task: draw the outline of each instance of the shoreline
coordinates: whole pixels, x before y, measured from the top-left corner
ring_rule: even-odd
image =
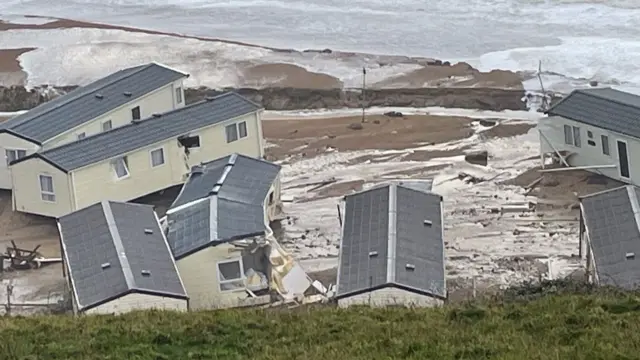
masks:
[[[431,58],[372,54],[312,49],[299,50],[276,48],[243,42],[115,25],[40,16],[24,16],[28,18],[51,19],[48,23],[21,23],[0,21],[0,31],[25,32],[21,41],[12,41],[7,33],[5,44],[20,45],[25,51],[18,53],[0,49],[0,73],[14,81],[0,81],[0,85],[84,85],[87,77],[99,78],[104,75],[100,68],[127,67],[134,62],[146,62],[150,54],[157,54],[153,59],[192,74],[190,86],[256,88],[277,87],[327,89],[354,87],[361,82],[361,68],[367,68],[367,88],[475,87],[521,89],[526,76],[521,73],[496,69],[488,72],[482,72],[463,62],[453,64],[449,62]],[[36,72],[45,72],[44,81],[36,80],[30,84],[15,79],[26,78],[29,70],[20,62],[28,56]],[[61,48],[48,49],[57,37],[64,40],[69,36],[76,36],[79,41],[70,43],[72,54],[65,53],[59,56]],[[126,48],[127,40],[110,40],[124,36],[128,33],[145,36],[139,44],[149,49]],[[123,32],[104,38],[89,31],[85,38],[77,32],[64,33],[73,29],[94,29]],[[87,61],[82,59],[87,52],[98,58],[113,59],[110,63],[102,65],[98,62],[90,66],[96,70],[87,75]],[[66,75],[58,69],[75,68],[82,69],[81,73],[68,76],[84,80],[63,82]],[[57,76],[52,76],[34,64],[50,65]],[[152,46],[158,42],[162,43],[162,52]],[[50,42],[42,42],[42,37],[54,36]],[[196,41],[196,43],[184,43],[178,39]],[[243,52],[243,47],[252,53]],[[43,31],[43,35],[32,33]],[[45,81],[52,78],[58,81]],[[154,40],[154,36],[163,37]]]

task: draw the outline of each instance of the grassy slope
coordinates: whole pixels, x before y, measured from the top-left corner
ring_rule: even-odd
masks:
[[[555,294],[524,302],[495,302],[491,305],[473,305],[417,310],[394,308],[383,310],[364,308],[340,310],[329,307],[288,311],[222,311],[179,314],[167,312],[142,312],[119,316],[96,316],[77,318],[57,316],[0,319],[0,359],[331,359],[590,359],[640,359],[640,300],[632,294],[605,294],[559,295]]]

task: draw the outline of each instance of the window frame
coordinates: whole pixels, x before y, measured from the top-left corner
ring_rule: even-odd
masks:
[[[56,198],[54,182],[53,177],[52,175],[43,173],[39,173],[38,176],[40,190],[41,196],[41,200],[45,202],[51,203],[55,203],[56,202]],[[45,190],[43,187],[43,183],[42,178],[46,178],[50,179],[51,186],[51,190]]]
[[[182,87],[180,86],[175,89],[176,104],[182,104],[183,100],[183,98]]]
[[[581,148],[581,128],[577,126],[573,126],[573,134],[574,146],[578,148]]]
[[[563,127],[564,131],[564,139],[565,145],[569,145],[573,146],[574,145],[573,132],[572,126],[566,124],[565,123]]]
[[[218,283],[218,290],[221,292],[229,292],[238,291],[246,289],[246,275],[244,271],[243,262],[242,257],[218,261],[216,263],[216,267]],[[229,263],[238,263],[240,271],[240,278],[236,278],[227,280],[222,279],[222,274],[220,270],[220,265],[228,264]],[[238,283],[242,281],[242,287],[233,288],[229,289],[223,289],[223,285],[228,284]]]
[[[231,143],[239,140],[237,123],[233,123],[225,126],[225,131],[226,143]],[[235,139],[230,139],[229,129],[233,129],[235,135]]]
[[[109,120],[102,122],[101,128],[102,126],[102,132],[105,132],[113,129],[113,126],[112,121],[110,118]],[[109,124],[109,128],[107,129],[105,129],[105,125],[108,124]]]
[[[150,158],[150,162],[151,168],[154,168],[159,167],[166,164],[166,160],[165,156],[164,147],[158,147],[160,148],[156,148],[149,151]],[[158,151],[160,151],[162,158],[162,162],[158,164],[154,164],[154,159],[153,154]]]
[[[132,121],[141,120],[141,111],[140,106],[136,106],[132,108],[131,109],[131,117]],[[135,113],[137,110],[137,115],[138,117],[136,119]]]
[[[8,167],[12,161],[15,161],[22,158],[27,156],[27,150],[25,149],[21,149],[5,148],[5,152],[6,164]],[[15,159],[11,160],[10,159],[9,153],[13,153]],[[21,151],[25,155],[23,156],[19,156],[19,155]]]
[[[603,155],[610,156],[611,156],[610,146],[609,137],[608,135],[601,135],[601,144],[602,142],[601,148]],[[605,147],[606,148],[606,152],[605,149]]]
[[[112,159],[111,166],[114,172],[117,181],[118,180],[123,180],[130,177],[131,174],[128,165],[127,156],[123,156]],[[119,176],[117,169],[117,165],[116,165],[118,161],[122,161],[124,170],[125,170],[126,174],[127,175],[121,176],[123,177]]]
[[[248,135],[248,131],[246,121],[242,121],[237,123],[238,131],[237,131],[239,138],[239,139],[246,138]],[[245,130],[244,131],[244,136],[242,133],[241,129]],[[243,125],[242,127],[240,126]]]

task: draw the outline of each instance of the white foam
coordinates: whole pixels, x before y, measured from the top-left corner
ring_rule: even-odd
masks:
[[[515,71],[523,70],[533,72],[537,71],[541,60],[543,72],[555,74],[545,75],[543,81],[547,90],[566,92],[572,88],[586,85],[593,80],[605,85],[610,85],[630,89],[640,87],[640,41],[611,38],[585,37],[563,37],[560,45],[512,49],[488,53],[471,63],[482,71],[487,71],[497,68]],[[540,86],[537,78],[524,83],[531,90],[539,90]]]
[[[406,107],[372,107],[366,109],[366,114],[382,114],[393,111],[408,115],[425,115],[450,116],[458,116],[479,119],[493,118],[494,119],[509,119],[530,120],[535,121],[541,116],[540,113],[529,111],[517,111],[513,110],[497,111],[490,111],[470,109],[453,108],[433,107],[414,108]],[[263,120],[279,120],[294,119],[298,120],[311,119],[318,119],[332,117],[344,117],[360,115],[362,111],[361,109],[346,108],[344,109],[322,109],[294,111],[264,111]]]
[[[445,239],[447,243],[448,268],[454,269],[457,277],[475,276],[487,281],[508,284],[537,277],[535,270],[509,270],[501,263],[513,256],[530,256],[544,258],[541,263],[553,259],[553,271],[556,276],[570,271],[577,266],[576,261],[565,261],[577,247],[576,224],[542,223],[533,219],[523,224],[519,214],[492,214],[487,210],[513,202],[527,202],[522,188],[499,184],[503,180],[509,179],[536,165],[538,160],[529,158],[538,151],[539,141],[534,129],[526,134],[509,138],[497,138],[486,141],[475,134],[469,138],[448,143],[401,150],[374,150],[340,153],[334,152],[284,165],[282,170],[283,196],[294,198],[294,202],[286,204],[286,212],[292,215],[286,227],[284,246],[302,261],[310,269],[314,270],[336,265],[340,232],[337,210],[340,196],[314,201],[313,184],[334,177],[338,183],[360,179],[365,181],[365,188],[375,182],[399,176],[388,174],[420,167],[443,165],[447,167],[431,171],[426,176],[434,177],[434,191],[444,196],[445,218]],[[485,167],[467,163],[462,156],[438,158],[425,161],[406,161],[403,156],[416,150],[429,151],[461,148],[471,145],[473,149],[486,149],[490,155],[489,165]],[[355,159],[365,155],[390,155],[386,160],[354,162]],[[467,183],[458,176],[462,172],[487,180],[476,184]],[[524,234],[518,235],[513,231],[517,224]],[[477,124],[473,127],[479,132],[487,129]]]
[[[204,86],[216,88],[242,86],[239,64],[246,65],[279,62],[296,64],[310,71],[325,73],[342,79],[346,86],[357,86],[362,81],[361,68],[367,64],[369,81],[378,81],[390,76],[396,76],[415,69],[417,65],[380,66],[374,58],[354,58],[347,61],[336,60],[330,55],[293,53],[289,54],[277,53],[267,49],[232,44],[169,36],[127,32],[119,30],[87,29],[68,29],[40,30],[13,30],[2,32],[0,39],[0,48],[34,47],[38,49],[19,56],[19,60],[28,77],[28,86],[45,84],[58,85],[82,85],[122,68],[156,60],[192,74],[185,85],[193,87]]]

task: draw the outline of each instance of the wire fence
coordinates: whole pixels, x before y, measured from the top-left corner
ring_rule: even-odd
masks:
[[[49,292],[46,298],[42,300],[32,301],[24,301],[16,298],[15,294],[16,288],[15,284],[10,283],[3,287],[4,293],[0,300],[0,315],[10,316],[11,315],[23,315],[43,313],[63,313],[71,307],[62,300],[59,292]]]

